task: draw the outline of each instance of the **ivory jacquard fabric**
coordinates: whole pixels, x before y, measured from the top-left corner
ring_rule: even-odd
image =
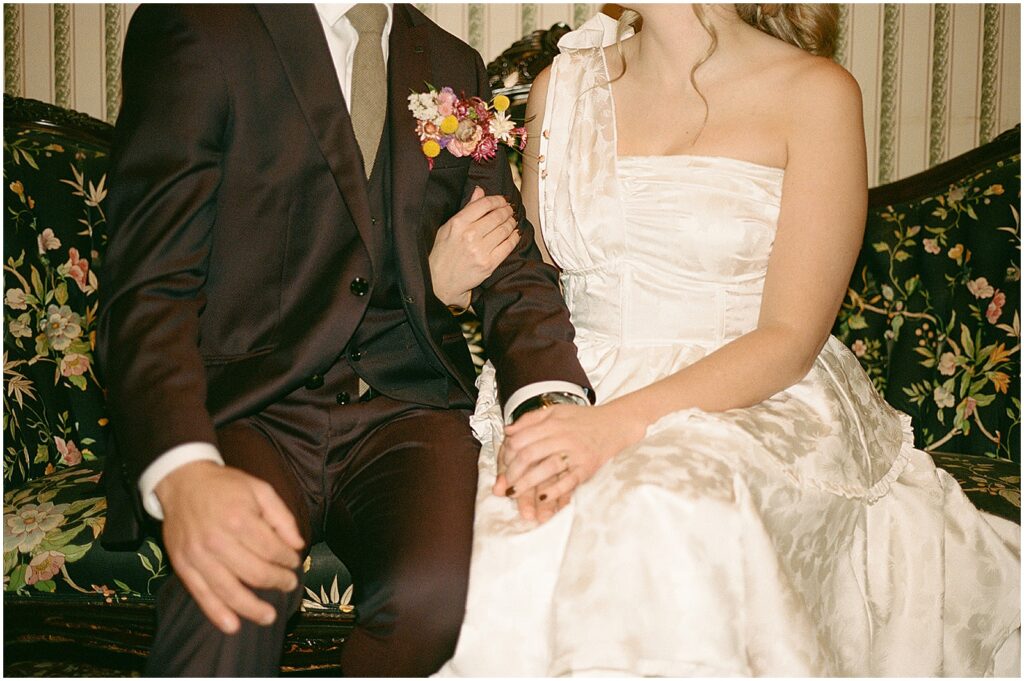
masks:
[[[831,337],[805,379],[756,406],[717,414],[689,408],[652,424],[641,443],[621,453],[578,489],[570,505],[541,527],[518,518],[512,501],[490,494],[502,425],[493,369],[484,367],[473,427],[483,444],[467,616],[455,656],[442,675],[551,676],[593,674],[659,675],[886,676],[1011,674],[1019,668],[1019,526],[975,510],[952,478],[914,445],[911,423],[880,398],[852,352]],[[614,24],[600,15],[564,38],[551,75],[540,161],[543,236],[562,273],[562,284],[577,332],[579,356],[602,402],[637,389],[687,366],[755,327],[781,200],[784,171],[734,159],[696,156],[616,157],[615,118],[602,48],[614,40]]]

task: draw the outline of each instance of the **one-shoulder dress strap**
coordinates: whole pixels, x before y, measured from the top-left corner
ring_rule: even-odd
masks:
[[[538,159],[540,226],[553,256],[557,256],[558,232],[577,224],[595,224],[621,213],[615,181],[615,125],[613,107],[603,48],[616,42],[618,22],[603,14],[598,14],[576,30],[565,35],[559,42],[560,53],[553,62],[548,85]],[[632,29],[628,29],[623,37],[632,36]]]

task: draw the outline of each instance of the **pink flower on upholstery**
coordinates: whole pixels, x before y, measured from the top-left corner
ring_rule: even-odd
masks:
[[[965,419],[970,417],[976,410],[977,403],[975,399],[971,397],[967,397],[964,401],[964,413],[963,415]]]
[[[31,322],[31,318],[30,314],[26,312],[13,319],[9,322],[9,332],[13,338],[31,338],[33,334],[30,326]]]
[[[930,254],[937,254],[941,252],[941,248],[938,244],[938,240],[933,238],[926,238],[922,241],[925,251]]]
[[[47,533],[62,524],[64,520],[63,513],[69,504],[61,504],[55,505],[49,501],[38,505],[30,503],[23,505],[14,512],[4,516],[4,552],[7,553],[16,548],[23,553],[28,553],[39,544]]]
[[[71,277],[77,284],[81,291],[86,292],[90,292],[89,281],[89,265],[88,260],[80,257],[77,249],[73,247],[69,249],[69,260],[64,267],[67,268],[67,275]]]
[[[993,295],[994,291],[993,287],[987,282],[987,278],[981,277],[977,279],[969,281],[966,286],[969,291],[977,298],[982,299],[991,297]]]
[[[85,374],[88,370],[90,366],[90,360],[88,356],[77,353],[67,353],[61,360],[60,366],[61,374],[66,377],[81,375]]]
[[[26,568],[25,579],[26,583],[31,585],[38,582],[48,580],[55,576],[61,569],[65,562],[65,555],[58,552],[52,551],[45,551],[35,556]]]
[[[1006,294],[1000,291],[996,291],[986,311],[986,318],[990,324],[996,324],[1001,314],[1006,301]]]
[[[58,306],[52,304],[48,306],[46,316],[42,324],[42,328],[51,347],[58,351],[67,350],[71,343],[81,335],[81,317],[66,305]]]
[[[946,376],[951,376],[955,373],[956,365],[956,360],[955,355],[951,352],[946,352],[941,355],[938,366],[939,373]]]
[[[61,246],[61,242],[59,238],[55,236],[54,231],[50,228],[45,228],[41,234],[37,238],[39,253],[43,255],[46,251],[59,249]]]
[[[6,304],[13,310],[23,310],[27,309],[27,294],[25,290],[20,288],[12,288],[7,290],[5,297]]]
[[[59,437],[54,437],[55,444],[61,456],[61,463],[71,466],[76,465],[82,461],[82,454],[73,441],[66,441]]]
[[[862,339],[857,339],[850,345],[851,349],[857,357],[863,357],[867,350],[867,347],[865,343]]]
[[[947,387],[943,385],[935,388],[933,392],[933,397],[936,404],[939,408],[944,408],[953,407],[955,403],[955,400],[953,395]]]

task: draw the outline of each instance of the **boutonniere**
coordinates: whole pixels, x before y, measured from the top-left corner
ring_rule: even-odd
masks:
[[[525,147],[527,134],[524,127],[517,127],[506,112],[511,103],[507,96],[498,95],[490,105],[479,97],[459,98],[450,87],[444,87],[439,91],[428,84],[428,92],[410,94],[408,98],[409,108],[417,122],[416,132],[421,142],[421,148],[431,170],[437,156],[444,150],[456,157],[471,156],[475,162],[483,162],[494,158],[499,142],[521,150]]]

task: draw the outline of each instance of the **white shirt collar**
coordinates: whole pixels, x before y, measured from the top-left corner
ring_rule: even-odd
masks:
[[[320,16],[322,21],[328,26],[332,26],[351,8],[358,3],[316,3],[315,7]],[[388,14],[388,18],[385,24],[384,35],[389,34],[393,15],[393,3],[383,3],[387,10]]]

